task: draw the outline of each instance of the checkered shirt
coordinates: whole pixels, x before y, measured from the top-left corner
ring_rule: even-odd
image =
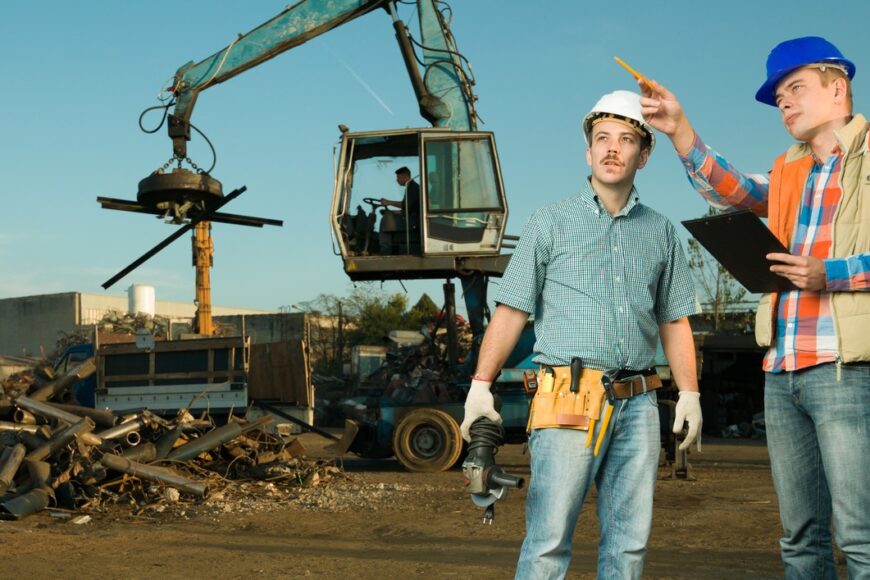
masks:
[[[834,216],[842,195],[839,180],[843,156],[838,146],[825,161],[813,156],[814,163],[805,183],[800,211],[790,246],[790,253],[799,256],[813,256],[824,261],[826,273],[826,289],[820,292],[795,290],[781,293],[776,316],[775,339],[764,359],[763,370],[770,372],[794,371],[837,360],[839,356],[836,331],[831,309],[831,293],[835,291],[867,291],[870,287],[870,252],[839,258],[830,257]],[[767,175],[743,174],[696,135],[692,148],[682,159],[691,183],[715,208],[749,208],[762,217],[767,216],[769,185]]]
[[[626,206],[616,217],[608,214],[587,180],[585,189],[579,194],[542,208],[534,213],[525,227],[496,294],[496,302],[534,315],[536,362],[556,366],[568,365],[574,355],[582,358],[584,367],[602,370],[617,368],[643,369],[654,365],[659,325],[700,312],[689,269],[673,225],[663,216],[639,202],[637,191],[633,189]]]

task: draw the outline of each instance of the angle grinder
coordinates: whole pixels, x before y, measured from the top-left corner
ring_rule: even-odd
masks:
[[[491,524],[494,517],[494,505],[497,500],[504,498],[509,488],[522,488],[525,482],[524,478],[507,474],[500,465],[495,464],[495,457],[499,446],[503,444],[505,437],[505,431],[503,426],[485,417],[481,417],[473,422],[469,430],[471,440],[468,447],[468,453],[462,465],[462,469],[466,486],[471,495],[471,499],[476,506],[485,508],[483,524]]]

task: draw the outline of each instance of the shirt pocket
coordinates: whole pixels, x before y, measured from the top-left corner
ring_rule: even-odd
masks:
[[[646,289],[644,296],[648,295],[654,298],[657,290],[660,278],[665,268],[665,259],[652,255],[633,255],[626,258],[626,274],[627,282],[631,288],[635,288],[639,290]]]

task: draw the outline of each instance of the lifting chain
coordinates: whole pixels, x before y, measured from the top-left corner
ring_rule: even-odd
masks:
[[[174,155],[155,172],[157,174],[165,174],[167,170],[173,163],[177,163],[177,168],[181,169],[184,162],[186,162],[193,170],[196,174],[205,174],[205,171],[201,168],[189,157],[182,157],[178,155]]]

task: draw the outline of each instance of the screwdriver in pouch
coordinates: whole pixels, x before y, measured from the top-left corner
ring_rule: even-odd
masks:
[[[582,359],[579,357],[572,357],[570,365],[570,371],[571,377],[570,392],[576,395],[579,393],[580,380],[583,368]]]

